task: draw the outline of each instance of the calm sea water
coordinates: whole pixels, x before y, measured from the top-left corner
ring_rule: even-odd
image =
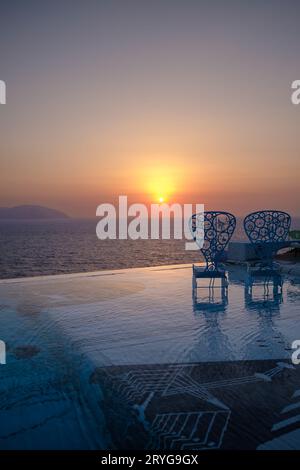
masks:
[[[184,240],[110,240],[100,241],[96,236],[96,228],[97,220],[93,219],[64,219],[66,220],[0,221],[0,278],[9,278],[42,275],[83,272],[106,269],[115,269],[196,262],[202,260],[199,252],[185,250]],[[235,240],[244,238],[241,221],[238,221],[238,226],[234,236]]]

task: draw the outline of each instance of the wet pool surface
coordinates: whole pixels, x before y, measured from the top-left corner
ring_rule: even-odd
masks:
[[[228,267],[229,286],[227,299],[220,296],[220,290],[199,289],[196,303],[192,296],[192,266],[179,266],[150,268],[35,278],[0,282],[0,339],[6,343],[7,350],[6,365],[0,365],[0,449],[211,449],[300,448],[300,366],[292,366],[292,342],[300,338],[300,281],[284,277],[282,296],[273,294],[272,282],[268,289],[260,283],[249,295],[247,271],[240,267]]]

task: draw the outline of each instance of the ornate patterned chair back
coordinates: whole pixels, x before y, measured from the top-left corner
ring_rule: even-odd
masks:
[[[291,218],[289,214],[281,211],[269,210],[264,210],[251,213],[246,216],[244,220],[244,229],[251,243],[256,244],[256,252],[259,257],[268,263],[272,263],[273,257],[278,249],[279,243],[287,240],[289,234],[291,222]]]
[[[202,214],[194,214],[190,221],[190,229],[197,243],[197,239],[195,236],[197,230],[203,231],[204,239],[203,245],[200,249],[204,256],[206,263],[206,270],[213,271],[218,270],[218,264],[223,260],[224,251],[234,232],[236,227],[236,217],[230,213],[221,211],[209,211]]]

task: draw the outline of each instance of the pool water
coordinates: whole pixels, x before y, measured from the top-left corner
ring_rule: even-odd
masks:
[[[199,289],[196,301],[192,296],[192,268],[187,265],[168,266],[0,281],[0,339],[5,341],[7,349],[6,365],[0,365],[0,449],[137,449],[300,448],[300,366],[291,364],[292,342],[300,338],[300,280],[284,278],[282,295],[273,294],[272,279],[267,287],[262,281],[249,293],[247,271],[240,267],[228,266],[229,289],[227,298],[220,289]]]

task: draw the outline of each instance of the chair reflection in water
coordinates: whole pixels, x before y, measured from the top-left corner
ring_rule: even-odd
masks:
[[[254,246],[257,259],[247,264],[248,272],[248,278],[246,284],[247,297],[248,295],[251,299],[253,295],[253,287],[260,283],[263,287],[263,299],[270,300],[270,284],[272,284],[272,288],[274,300],[281,300],[283,280],[277,265],[274,261],[274,257],[278,250],[286,246],[291,223],[291,216],[283,211],[265,210],[251,213],[244,218],[244,229],[250,241]]]
[[[217,211],[209,211],[204,213],[194,214],[190,220],[190,229],[194,239],[198,244],[206,263],[205,267],[193,265],[193,296],[194,306],[200,306],[209,308],[210,306],[225,305],[228,299],[228,279],[222,262],[224,259],[224,252],[226,247],[234,232],[236,225],[236,220],[235,216],[227,212]],[[198,297],[198,289],[208,289],[208,296],[202,297]],[[199,284],[201,279],[208,279],[208,285],[204,286]],[[220,289],[220,296],[217,301],[215,288]],[[219,285],[216,285],[216,280],[219,280]]]
[[[245,297],[246,307],[254,309],[261,307],[267,307],[272,310],[272,308],[276,308],[282,303],[283,295],[282,297],[283,280],[282,276],[279,272],[273,271],[275,272],[264,273],[263,270],[259,270],[254,273],[249,271],[247,277],[245,284]],[[260,286],[260,294],[255,293]]]

